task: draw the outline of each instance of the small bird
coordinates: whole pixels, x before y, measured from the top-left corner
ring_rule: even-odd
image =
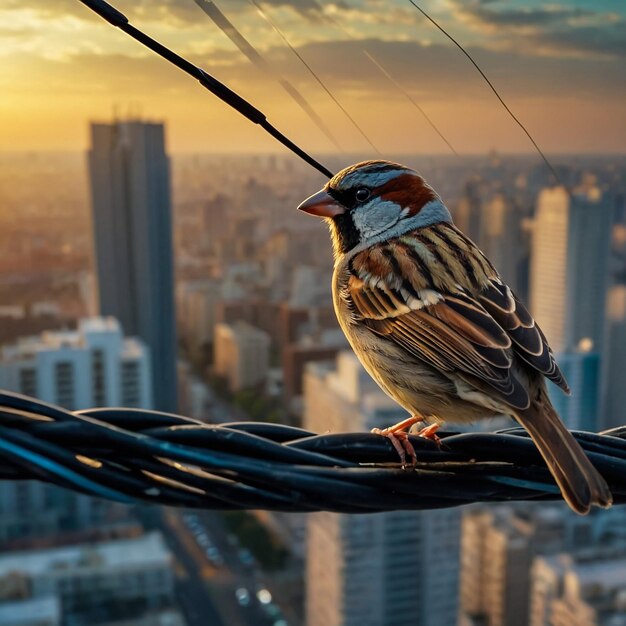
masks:
[[[404,464],[407,453],[415,464],[416,456],[406,430],[418,421],[431,424],[419,434],[436,440],[435,429],[443,422],[470,422],[498,415],[511,415],[528,431],[570,507],[579,514],[587,514],[592,504],[607,508],[613,503],[609,487],[558,416],[549,399],[545,379],[549,379],[569,394],[568,385],[540,328],[480,249],[454,225],[450,213],[439,196],[416,171],[395,163],[376,160],[353,165],[336,174],[322,190],[305,200],[298,208],[307,213],[327,219],[330,229],[335,260],[332,289],[335,310],[341,327],[361,363],[381,388],[412,415],[391,428],[373,430],[391,439]]]

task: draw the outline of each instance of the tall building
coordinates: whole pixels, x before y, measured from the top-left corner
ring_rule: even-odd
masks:
[[[547,504],[520,503],[494,506],[476,506],[466,511],[463,517],[461,541],[460,626],[554,626],[555,622],[549,620],[552,599],[557,597],[561,584],[557,575],[562,561],[556,556],[569,552],[594,561],[603,554],[626,554],[626,511],[619,507],[606,511],[595,511],[584,517],[573,514],[564,504]],[[544,566],[538,575],[537,561],[552,563],[548,571]],[[622,566],[621,582],[626,585],[626,567]],[[576,624],[580,626],[599,626],[596,622]],[[564,626],[569,623],[560,621],[558,626]]]
[[[427,511],[400,511],[359,516],[322,512],[309,515],[307,520],[306,573],[306,626],[448,626],[456,622],[458,586],[460,513],[458,509]],[[305,374],[304,427],[319,432],[353,431],[388,425],[404,417],[403,411],[376,387],[352,353],[343,352],[338,355],[335,369],[330,364],[314,363],[309,365]]]
[[[264,382],[267,376],[269,368],[270,338],[267,333],[245,322],[236,322],[232,324],[219,323],[215,328],[214,351],[214,368],[217,375],[226,379],[230,391],[238,391],[255,386]]]
[[[461,615],[466,623],[490,626],[528,626],[529,573],[535,551],[542,548],[546,551],[562,549],[563,518],[550,507],[533,519],[526,519],[517,515],[514,509],[506,507],[488,510],[480,508],[465,515],[463,519],[461,546]]]
[[[575,350],[569,350],[557,355],[558,362],[571,388],[571,395],[564,394],[562,390],[555,385],[548,383],[548,390],[550,398],[555,408],[569,429],[574,430],[596,431],[600,429],[599,418],[599,404],[601,365],[601,358],[599,353],[595,351],[591,340],[582,340]]]
[[[215,280],[207,279],[183,282],[177,289],[177,310],[181,332],[191,349],[199,349],[213,342],[214,327],[216,323],[217,305],[221,298],[221,285]]]
[[[495,193],[484,204],[482,208],[482,220],[480,224],[480,245],[482,250],[492,262],[508,285],[518,294],[526,287],[521,282],[520,268],[525,252],[522,237],[521,216],[512,199],[501,193]]]
[[[156,409],[167,411],[176,411],[176,343],[174,307],[172,233],[169,162],[165,152],[163,124],[133,121],[106,123],[92,123],[89,160],[99,295],[100,314],[116,316],[128,334],[139,336],[149,346],[152,357],[152,383]]]
[[[602,346],[606,290],[608,285],[608,261],[612,214],[611,205],[597,187],[593,186],[580,193],[569,194],[563,187],[543,189],[538,196],[536,215],[533,228],[531,267],[530,303],[532,312],[548,338],[554,352],[561,352],[575,347],[582,339],[590,338],[596,346]]]
[[[609,292],[607,300],[607,322],[605,340],[603,350],[602,373],[601,410],[602,428],[611,428],[626,424],[626,386],[625,382],[626,362],[626,352],[624,348],[626,344],[626,285],[616,285]]]
[[[532,573],[531,619],[528,626],[626,626],[626,553],[622,550],[599,550],[584,554],[561,554],[548,558],[537,558],[534,563]]]

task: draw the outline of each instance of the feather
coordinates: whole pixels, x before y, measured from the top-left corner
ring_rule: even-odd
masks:
[[[475,245],[450,224],[421,229],[397,239],[375,245],[356,255],[350,265],[350,275],[344,296],[357,319],[374,333],[395,343],[415,357],[441,370],[461,376],[471,387],[488,392],[513,409],[522,410],[529,406],[529,397],[516,369],[519,360],[567,389],[564,378],[544,337],[527,310],[498,276]],[[472,261],[460,261],[460,256],[468,256]]]

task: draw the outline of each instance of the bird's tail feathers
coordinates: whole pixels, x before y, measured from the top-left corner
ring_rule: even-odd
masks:
[[[516,416],[517,421],[527,430],[542,456],[559,487],[565,500],[574,511],[583,515],[588,513],[593,504],[606,509],[613,503],[612,495],[605,480],[595,468],[578,443],[564,425],[549,399],[546,390],[541,388],[538,400],[532,403],[528,409],[519,412]]]

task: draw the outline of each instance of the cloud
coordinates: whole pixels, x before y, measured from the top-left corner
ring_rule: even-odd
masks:
[[[487,47],[516,49],[528,55],[553,55],[562,56],[567,54],[611,58],[626,56],[626,17],[618,14],[561,5],[549,4],[537,7],[512,8],[508,7],[502,8],[501,3],[490,0],[449,0],[459,18],[472,30],[492,37]]]

